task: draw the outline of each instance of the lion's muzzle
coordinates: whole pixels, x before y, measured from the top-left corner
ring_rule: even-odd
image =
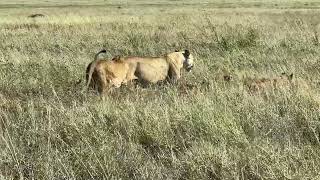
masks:
[[[186,69],[187,72],[189,72],[193,69],[193,65],[189,65]]]

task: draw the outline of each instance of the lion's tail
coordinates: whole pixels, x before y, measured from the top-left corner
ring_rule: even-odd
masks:
[[[104,49],[102,50],[95,55],[94,60],[94,61],[90,63],[89,67],[87,69],[87,78],[88,76],[87,81],[86,87],[88,90],[91,81],[93,72],[97,64],[99,55],[103,53],[106,53],[106,50]]]

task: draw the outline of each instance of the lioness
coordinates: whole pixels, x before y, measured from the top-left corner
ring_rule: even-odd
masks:
[[[194,65],[193,61],[194,59],[192,55],[188,50],[183,51],[178,51],[167,54],[161,57],[124,57],[123,60],[129,64],[130,68],[130,77],[136,77],[139,81],[147,83],[155,83],[159,81],[166,80],[166,79],[174,82],[182,77],[180,72],[182,68],[185,68],[188,72],[191,71]]]
[[[193,67],[193,57],[188,50],[180,52],[175,52],[169,53],[164,56],[160,57],[122,57],[124,58],[117,57],[110,61],[106,60],[98,60],[99,53],[105,53],[105,50],[97,53],[93,62],[88,65],[86,73],[87,73],[87,87],[97,87],[100,94],[104,94],[110,86],[120,87],[122,83],[123,85],[130,81],[137,79],[143,82],[151,83],[155,83],[159,81],[168,79],[174,81],[180,79],[180,70],[184,67],[187,71],[191,71]]]
[[[248,86],[250,94],[251,93],[256,93],[269,89],[273,89],[290,86],[291,82],[293,78],[293,74],[287,75],[286,73],[282,73],[279,77],[271,78],[265,78],[249,80],[246,84]]]

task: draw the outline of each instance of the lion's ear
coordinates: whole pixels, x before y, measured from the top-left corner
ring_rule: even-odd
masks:
[[[185,50],[184,55],[185,57],[189,57],[190,53],[189,50]]]

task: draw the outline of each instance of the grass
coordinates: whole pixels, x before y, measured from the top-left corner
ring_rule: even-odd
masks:
[[[8,5],[12,1],[0,1],[0,24],[0,134],[0,170],[2,179],[210,179],[320,179],[320,144],[319,81],[319,11],[316,1],[281,2],[283,9],[270,0],[263,3],[249,1],[225,3],[218,1],[207,6],[189,1],[184,5],[181,1],[162,1],[157,5],[145,1],[121,2],[111,6],[81,6],[85,1],[54,1],[37,3],[31,1],[23,7]],[[118,55],[156,56],[179,49],[189,49],[196,58],[194,71],[190,73],[183,72],[181,81],[176,85],[154,85],[150,87],[121,87],[101,101],[93,92],[83,93],[84,83],[76,84],[79,79],[84,79],[85,68],[93,59],[94,54],[105,47],[109,58]],[[269,78],[278,76],[283,72],[294,73],[294,85],[289,89],[268,90],[260,95],[250,95],[244,85],[246,78]],[[33,19],[26,17],[34,13],[42,13],[46,17]],[[229,82],[223,82],[223,76],[226,72],[234,78]],[[246,8],[228,8],[247,4]],[[74,7],[64,6],[70,3],[80,5]],[[306,10],[300,3],[307,4]],[[94,3],[115,3],[98,1]]]

